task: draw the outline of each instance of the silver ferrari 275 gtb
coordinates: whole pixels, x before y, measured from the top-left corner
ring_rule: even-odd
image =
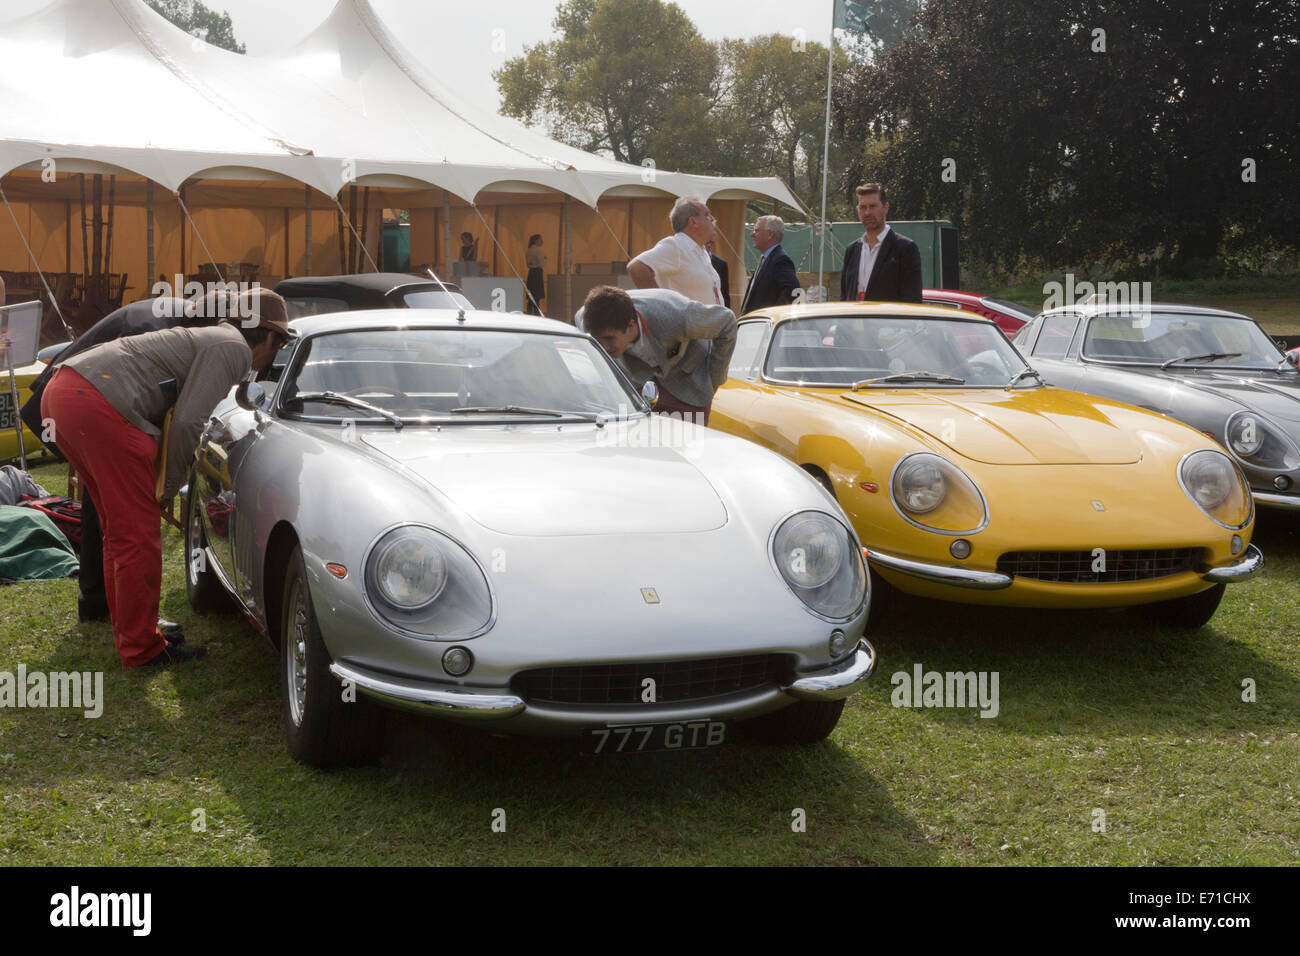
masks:
[[[374,759],[381,739],[381,704],[511,733],[573,736],[594,754],[713,747],[744,731],[769,742],[809,743],[826,737],[875,665],[875,652],[863,638],[869,587],[860,543],[834,500],[807,474],[766,449],[689,423],[657,416],[590,336],[555,320],[489,312],[411,310],[342,313],[297,319],[293,337],[262,381],[244,384],[215,410],[197,451],[186,502],[187,593],[199,610],[237,604],[280,651],[287,747],[298,761],[325,767]]]

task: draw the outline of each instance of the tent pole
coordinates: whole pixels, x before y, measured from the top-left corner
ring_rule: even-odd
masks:
[[[452,245],[450,191],[443,189],[443,217],[444,251],[443,276],[448,276],[452,275],[452,260],[451,255]]]
[[[290,225],[291,219],[290,210],[288,206],[283,209],[284,217],[284,265],[283,276],[287,278],[289,276],[290,264]]]
[[[83,289],[87,283],[89,262],[86,209],[85,173],[78,174],[80,193],[81,215],[81,231],[83,252],[82,265]]]
[[[146,223],[147,265],[146,276],[147,284],[152,287],[156,264],[155,239],[154,204],[154,184],[152,180],[146,180]]]
[[[65,272],[71,275],[71,202],[69,198],[65,203]]]
[[[571,230],[571,205],[570,198],[566,195],[563,202],[563,223],[565,311],[563,321],[572,323],[572,316],[577,312],[572,307],[572,253]]]
[[[336,203],[338,204],[340,220],[340,229],[342,229],[342,223],[346,220],[353,242],[359,242],[360,238],[355,227],[350,219],[348,219],[341,203],[336,196]],[[365,256],[374,271],[379,272],[378,268],[363,242],[359,248]],[[342,248],[342,235],[340,232],[340,245]],[[358,273],[360,270],[360,263],[358,263]]]
[[[339,256],[339,270],[340,274],[347,274],[347,255],[343,224],[345,213],[341,202],[336,195],[336,202],[338,206],[338,212],[336,225],[338,250]]]
[[[305,203],[305,269],[307,277],[312,275],[312,198],[310,185],[304,185]]]
[[[369,233],[368,228],[370,204],[370,187],[363,187],[363,200],[360,227],[360,234],[359,239],[362,252],[366,253],[366,258],[370,259],[367,243]],[[358,273],[360,270],[360,263],[358,259]],[[380,271],[375,266],[375,272]]]
[[[187,273],[187,239],[189,227],[188,215],[181,224],[180,259],[180,273],[184,284]],[[183,210],[184,206],[183,195],[185,187],[183,183],[177,193],[178,200]],[[178,298],[183,296],[183,284],[181,290],[175,290]]]

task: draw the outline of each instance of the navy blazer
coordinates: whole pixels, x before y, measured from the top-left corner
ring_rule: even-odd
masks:
[[[801,288],[793,261],[778,243],[769,252],[751,278],[739,315],[758,309],[776,305],[787,305],[793,303],[795,291]]]
[[[919,248],[916,243],[891,228],[882,242],[868,284],[866,301],[922,302],[922,269]],[[847,246],[841,277],[841,301],[857,301],[859,264],[863,242],[861,238]]]

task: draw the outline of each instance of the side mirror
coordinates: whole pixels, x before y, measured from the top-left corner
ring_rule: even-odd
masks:
[[[238,387],[235,397],[236,403],[244,410],[253,411],[261,408],[266,398],[265,390],[260,383],[244,380]]]
[[[643,386],[641,390],[641,395],[648,403],[653,410],[656,406],[659,399],[659,390],[657,384],[653,381],[647,381]]]
[[[1285,353],[1287,360],[1294,366],[1300,366],[1300,349],[1296,349]]]

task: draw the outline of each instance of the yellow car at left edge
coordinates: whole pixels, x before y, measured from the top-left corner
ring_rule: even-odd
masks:
[[[0,463],[20,459],[18,439],[14,424],[19,421],[19,409],[29,399],[31,386],[47,366],[40,362],[15,368],[15,377],[18,388],[18,407],[14,407],[8,368],[0,360]],[[45,454],[46,450],[35,434],[24,425],[22,430],[23,444],[28,457]]]
[[[888,303],[825,303],[768,309],[742,318],[727,381],[715,396],[710,426],[773,449],[820,481],[848,515],[865,548],[874,577],[912,595],[965,603],[1054,608],[1091,608],[1149,605],[1158,620],[1174,626],[1199,627],[1212,618],[1227,585],[1258,573],[1264,557],[1250,541],[1255,516],[1249,488],[1239,468],[1216,442],[1186,425],[1134,406],[1047,386],[991,321],[947,309]]]

